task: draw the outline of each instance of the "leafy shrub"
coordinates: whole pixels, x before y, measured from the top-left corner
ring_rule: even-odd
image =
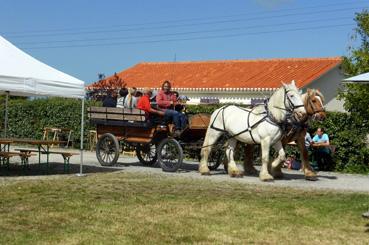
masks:
[[[76,148],[80,142],[81,118],[81,100],[60,98],[43,98],[32,100],[14,99],[9,100],[8,111],[8,126],[7,137],[26,138],[41,139],[43,134],[43,130],[45,127],[68,128],[73,130],[73,137]],[[84,139],[87,139],[88,132],[92,126],[88,123],[86,107],[97,104],[99,102],[90,101],[85,101],[85,131]],[[3,129],[4,117],[4,113],[0,116],[1,124]]]
[[[312,130],[316,130],[319,127],[323,127],[329,136],[331,144],[336,146],[334,157],[335,164],[335,170],[344,172],[357,173],[369,173],[369,150],[365,143],[365,138],[369,128],[362,126],[361,121],[354,117],[352,114],[336,112],[329,112],[325,121],[321,122],[312,122],[310,126]]]

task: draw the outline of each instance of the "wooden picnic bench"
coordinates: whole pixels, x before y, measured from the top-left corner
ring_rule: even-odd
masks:
[[[25,169],[29,164],[29,157],[37,155],[30,152],[11,152],[7,151],[5,152],[0,152],[0,156],[2,160],[2,163],[7,165],[7,167],[9,167],[10,159],[11,157],[18,156],[21,158],[21,163]]]
[[[14,149],[20,151],[18,152],[29,154],[33,152],[37,152],[42,154],[59,154],[63,157],[64,161],[64,172],[69,172],[70,168],[70,157],[71,157],[75,155],[79,155],[79,153],[70,152],[60,151],[51,151],[45,152],[43,151],[39,152],[39,150],[37,149],[19,148],[20,149]]]

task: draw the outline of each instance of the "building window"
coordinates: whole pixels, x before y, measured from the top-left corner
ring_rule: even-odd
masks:
[[[200,98],[200,103],[203,104],[219,104],[219,99],[217,98],[201,97],[203,98]]]
[[[251,105],[257,105],[264,104],[265,99],[259,98],[252,98],[251,101]]]

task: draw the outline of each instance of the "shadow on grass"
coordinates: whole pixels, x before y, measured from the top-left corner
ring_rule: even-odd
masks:
[[[71,174],[76,174],[80,172],[80,164],[70,164],[69,171],[64,171],[64,167],[63,163],[49,163],[48,169],[45,164],[40,165],[38,164],[30,164],[27,168],[23,168],[23,166],[11,164],[9,168],[5,166],[1,166],[0,171],[0,176],[6,177],[10,177],[29,176],[48,175]],[[113,172],[122,170],[122,168],[112,167],[102,167],[98,166],[84,165],[83,168],[83,173],[94,173],[109,172]]]

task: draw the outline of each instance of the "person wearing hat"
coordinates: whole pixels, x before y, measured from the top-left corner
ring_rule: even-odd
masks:
[[[185,95],[180,95],[179,97],[178,95],[177,104],[175,106],[175,110],[181,113],[185,113],[186,110],[185,105],[188,100],[189,102],[189,98]]]
[[[164,81],[161,87],[161,89],[158,93],[156,97],[156,101],[159,108],[165,111],[165,117],[168,119],[173,118],[173,122],[175,125],[175,135],[180,135],[182,131],[186,126],[187,124],[187,120],[184,114],[174,110],[177,103],[177,97],[174,92],[171,91],[171,83],[168,81]]]

